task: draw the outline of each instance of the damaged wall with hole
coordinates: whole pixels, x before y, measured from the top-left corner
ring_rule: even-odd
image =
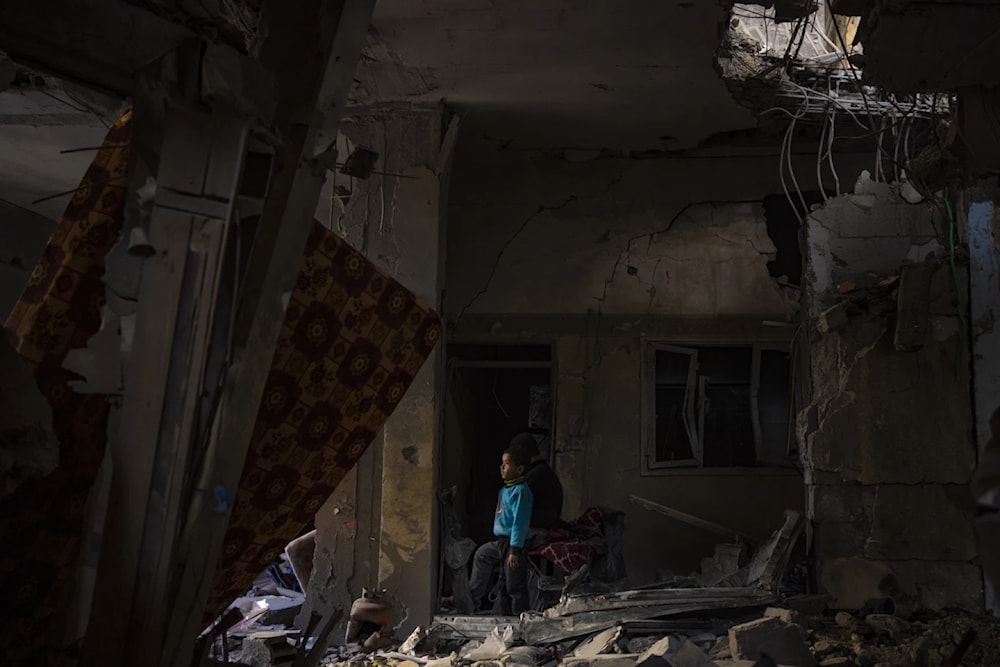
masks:
[[[982,580],[976,557],[968,485],[975,460],[966,318],[968,268],[961,250],[951,255],[949,237],[961,246],[962,230],[951,228],[942,206],[904,201],[892,187],[861,179],[854,194],[833,199],[810,215],[806,223],[806,294],[812,382],[812,405],[800,414],[800,442],[805,443],[809,513],[813,521],[813,550],[819,587],[832,594],[834,607],[858,607],[873,599],[890,599],[902,613],[920,607],[982,609]]]
[[[388,588],[400,632],[407,633],[417,624],[427,624],[432,608],[435,500],[433,489],[438,454],[435,397],[438,393],[439,353],[430,356],[376,439],[317,514],[314,568],[300,621],[313,610],[347,609],[364,588]],[[449,118],[441,104],[372,106],[362,114],[343,118],[338,137],[325,136],[325,144],[336,142],[338,163],[343,164],[356,146],[377,152],[376,173],[360,179],[330,170],[315,216],[429,305],[439,309],[441,245],[450,156],[446,130]]]
[[[445,307],[452,342],[554,342],[556,347],[555,466],[566,491],[563,519],[573,520],[589,506],[604,506],[626,511],[625,557],[631,580],[648,581],[668,572],[688,574],[722,537],[630,505],[631,493],[763,539],[782,523],[783,510],[803,508],[803,482],[796,470],[763,467],[734,470],[695,469],[644,475],[641,466],[641,352],[644,340],[667,340],[692,344],[746,343],[793,339],[799,305],[798,276],[771,275],[779,247],[797,249],[796,220],[770,235],[763,205],[766,196],[781,193],[776,156],[745,156],[724,158],[596,159],[576,161],[553,157],[483,165],[460,165],[452,180],[449,213]],[[795,158],[800,174],[814,170],[814,156]],[[800,184],[804,190],[817,188],[814,181]],[[442,478],[442,485],[460,482]]]

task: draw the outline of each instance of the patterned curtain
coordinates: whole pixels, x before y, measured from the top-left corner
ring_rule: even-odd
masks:
[[[73,393],[68,383],[79,378],[61,366],[70,350],[86,347],[88,339],[99,331],[106,290],[102,282],[105,256],[117,241],[121,230],[127,186],[128,144],[131,113],[124,114],[109,131],[56,228],[30,278],[27,286],[4,325],[20,357],[27,363],[53,412],[53,428],[59,443],[59,466],[46,477],[24,482],[0,501],[0,589],[7,593],[0,607],[0,655],[4,664],[41,664],[42,651],[48,649],[49,626],[62,600],[61,594],[79,555],[83,537],[86,501],[104,457],[109,406],[108,396]]]
[[[225,540],[222,564],[214,583],[208,613],[215,614],[248,589],[256,577],[297,537],[348,471],[353,468],[406,391],[441,336],[440,318],[405,288],[316,221],[307,244],[305,260],[289,302]]]

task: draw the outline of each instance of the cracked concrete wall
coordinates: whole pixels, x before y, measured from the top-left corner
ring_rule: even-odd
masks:
[[[490,167],[456,173],[451,211],[459,220],[450,230],[447,262],[451,276],[446,293],[445,311],[451,319],[482,313],[555,314],[604,313],[696,316],[766,314],[785,318],[796,303],[768,274],[766,263],[776,250],[767,235],[760,200],[779,189],[776,161],[765,158],[744,159],[638,160],[604,159],[581,163],[553,160],[527,161],[495,169]]]
[[[968,344],[961,332],[966,304],[967,267],[960,262],[956,267],[957,291],[947,253],[939,239],[947,239],[948,223],[932,203],[908,204],[890,186],[863,180],[853,194],[833,199],[806,219],[806,294],[812,386],[812,404],[800,416],[800,439],[805,445],[809,513],[812,520],[813,553],[820,587],[832,595],[834,607],[857,608],[872,598],[891,598],[901,611],[924,607],[956,606],[978,611],[982,609],[982,584],[971,521],[971,500],[967,486],[975,460]],[[925,303],[929,324],[923,345],[916,351],[901,352],[894,346],[895,307],[880,314],[859,305],[844,328],[823,334],[816,333],[814,317],[839,299],[851,281],[860,286],[871,280],[897,274],[902,265],[928,262],[932,272]]]
[[[338,607],[345,610],[363,587],[387,587],[395,607],[399,635],[405,636],[415,625],[429,623],[435,588],[435,527],[436,509],[435,480],[438,457],[437,403],[440,348],[424,365],[411,386],[354,471],[343,480],[331,498],[318,513],[314,575],[307,594],[307,607]],[[316,214],[351,244],[432,307],[439,307],[441,246],[449,164],[447,149],[443,149],[445,113],[442,105],[396,105],[369,109],[363,114],[343,119],[337,140],[339,162],[346,160],[352,146],[363,146],[379,153],[375,174],[365,181],[330,172]]]
[[[644,337],[699,343],[749,341],[768,336],[792,336],[798,307],[798,293],[770,276],[767,265],[776,249],[767,232],[760,203],[766,195],[781,192],[776,157],[747,156],[731,158],[633,160],[598,159],[582,162],[553,159],[527,159],[502,165],[461,166],[453,177],[449,216],[445,310],[454,341],[556,343],[555,465],[566,494],[564,518],[573,519],[589,506],[603,505],[627,512],[625,558],[634,583],[648,582],[667,572],[688,574],[722,537],[631,506],[630,492],[762,538],[781,525],[784,510],[805,508],[802,478],[787,469],[690,470],[645,477],[641,472],[641,348]],[[816,171],[804,161],[797,167],[800,174]],[[788,327],[769,327],[763,322],[790,322]]]

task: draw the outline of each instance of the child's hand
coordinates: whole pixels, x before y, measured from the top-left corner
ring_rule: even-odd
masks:
[[[511,569],[518,569],[520,562],[519,556],[513,553],[509,553],[507,560],[507,567]]]

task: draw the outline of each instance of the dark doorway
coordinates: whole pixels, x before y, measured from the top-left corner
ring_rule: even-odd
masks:
[[[502,453],[515,435],[527,431],[536,435],[543,456],[551,456],[552,393],[551,345],[449,345],[448,350],[448,378],[443,430],[442,487],[457,487],[455,507],[467,535],[479,544],[491,540],[497,493],[501,485],[499,470]]]

